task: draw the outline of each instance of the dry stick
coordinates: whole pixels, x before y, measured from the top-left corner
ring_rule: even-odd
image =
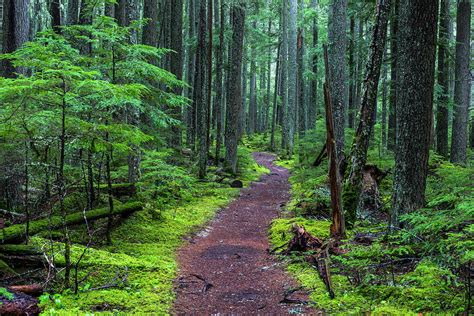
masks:
[[[335,147],[334,127],[332,107],[332,103],[330,95],[330,85],[329,72],[327,47],[325,44],[324,49],[324,57],[326,77],[324,85],[324,96],[326,115],[326,120],[327,138],[326,142],[329,161],[329,174],[331,198],[332,219],[332,223],[330,227],[330,236],[336,239],[345,238],[346,235],[341,193],[341,183]]]

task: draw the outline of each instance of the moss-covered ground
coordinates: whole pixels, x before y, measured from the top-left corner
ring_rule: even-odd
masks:
[[[215,177],[212,168],[207,181],[199,181],[186,170],[175,169],[171,166],[165,164],[154,155],[152,159],[143,162],[149,173],[144,175],[142,184],[143,194],[140,198],[147,205],[144,210],[133,214],[114,229],[112,235],[113,245],[108,246],[104,244],[86,250],[84,245],[74,244],[72,251],[74,264],[85,250],[78,270],[79,290],[76,295],[70,289],[58,294],[41,296],[41,304],[45,315],[91,314],[98,311],[113,314],[149,314],[164,315],[169,313],[175,296],[173,292],[173,281],[177,274],[176,251],[183,242],[183,237],[197,231],[214,216],[217,211],[228,203],[238,195],[239,190],[211,180]],[[267,171],[252,160],[250,151],[241,148],[239,153],[240,167],[240,178],[247,185]],[[167,196],[163,191],[169,195],[170,201],[152,201],[153,196],[160,197]],[[47,248],[47,241],[36,236],[34,242]],[[57,255],[56,264],[61,266],[62,255]],[[56,244],[56,254],[61,254],[61,244]],[[186,183],[179,183],[183,178]],[[165,183],[165,188],[158,188]],[[111,285],[113,287],[100,289]]]
[[[387,221],[390,209],[392,189],[392,175],[388,176],[380,185],[382,205],[378,216],[357,222],[348,232],[348,238],[342,248],[348,251],[342,255],[331,255],[331,273],[335,298],[331,299],[317,271],[304,260],[304,254],[294,254],[280,257],[287,263],[287,269],[310,293],[310,302],[318,309],[330,314],[417,315],[421,314],[452,315],[466,313],[469,291],[465,270],[472,266],[474,258],[474,230],[472,220],[474,216],[474,169],[472,165],[464,167],[454,165],[431,153],[426,194],[427,207],[402,217],[406,228],[389,233]],[[313,235],[322,238],[328,237],[330,221],[330,205],[327,175],[327,159],[318,167],[311,166],[325,142],[324,128],[319,128],[297,142],[297,153],[289,160],[281,159],[278,164],[291,170],[292,198],[279,219],[275,219],[268,234],[273,248],[281,251],[292,236],[291,229],[294,222],[302,225]],[[390,170],[394,166],[393,153],[382,151],[378,146],[371,146],[368,161],[384,170]],[[367,244],[356,243],[353,238],[359,234],[374,236],[374,242]],[[249,144],[257,149],[263,141],[256,137]],[[346,143],[350,144],[351,135],[349,130]],[[378,144],[380,140],[376,137],[373,143]],[[323,122],[318,122],[319,127],[324,126]]]

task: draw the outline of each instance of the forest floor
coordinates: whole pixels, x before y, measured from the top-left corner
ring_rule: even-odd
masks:
[[[250,187],[242,190],[238,199],[220,212],[207,228],[199,233],[178,251],[179,275],[175,282],[177,297],[174,308],[174,314],[253,314],[257,313],[270,314],[309,314],[315,312],[303,303],[308,300],[307,294],[299,290],[297,284],[285,271],[281,263],[269,253],[268,230],[272,220],[279,215],[280,208],[286,204],[290,197],[289,170],[273,164],[275,156],[265,153],[253,153],[256,162],[270,169],[270,173],[264,176],[257,182],[252,183]]]

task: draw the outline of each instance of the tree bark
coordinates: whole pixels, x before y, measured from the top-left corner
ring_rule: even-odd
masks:
[[[459,0],[457,4],[456,33],[456,52],[455,75],[454,110],[453,120],[451,150],[451,162],[461,164],[466,164],[467,142],[468,139],[467,134],[471,90],[470,53],[470,42],[471,4],[471,0]]]
[[[329,64],[331,65],[330,72],[330,84],[331,98],[333,106],[334,123],[336,144],[336,153],[338,162],[342,160],[345,140],[344,139],[345,117],[347,106],[347,87],[346,54],[346,34],[347,0],[332,0],[331,11],[328,33],[329,41]]]
[[[288,126],[288,142],[286,152],[289,158],[293,155],[294,137],[296,126],[297,102],[297,74],[298,70],[297,65],[297,17],[298,5],[297,0],[289,0],[290,4],[289,22],[288,31],[288,103],[286,119]]]
[[[349,97],[348,120],[348,128],[355,128],[355,119],[356,107],[354,103],[355,101],[355,89],[356,81],[355,74],[356,76],[355,68],[356,70],[355,57],[355,17],[351,15],[350,22],[350,31],[349,54]]]
[[[67,16],[66,20],[67,25],[74,25],[78,24],[79,16],[79,0],[70,0],[68,1],[67,12]]]
[[[206,10],[207,2],[212,0],[200,0],[198,19],[198,41],[196,53],[196,65],[194,83],[194,92],[193,101],[194,101],[197,113],[196,118],[196,131],[199,144],[198,161],[198,175],[200,178],[204,178],[206,174],[207,164],[207,120],[208,116],[207,111],[208,104],[207,103],[206,87],[207,79],[206,75],[207,69],[206,56],[207,52],[206,47],[206,35],[207,31],[206,26]]]
[[[281,17],[282,21],[281,28],[281,61],[280,68],[281,66],[280,83],[281,86],[280,91],[281,96],[280,117],[282,129],[282,140],[281,146],[282,150],[286,150],[288,148],[289,138],[289,121],[287,117],[289,112],[287,108],[288,106],[288,38],[288,1],[284,0],[286,1],[282,1],[282,10]]]
[[[244,3],[234,3],[231,7],[231,12],[232,28],[233,32],[232,37],[232,44],[229,59],[230,64],[229,77],[227,88],[228,108],[226,112],[226,127],[225,131],[226,159],[226,166],[232,173],[236,173],[237,169],[237,150],[238,132],[239,116],[242,103],[241,83],[242,65],[242,56],[245,18],[245,8]]]
[[[170,57],[171,64],[170,65],[170,72],[174,74],[180,81],[183,77],[183,40],[182,36],[183,26],[183,0],[176,0],[171,7],[171,44],[170,48],[174,51]],[[180,148],[182,144],[182,134],[180,126],[173,125],[171,128],[171,135],[169,143],[170,147],[175,148]],[[181,121],[181,107],[175,107],[170,110],[170,116],[176,120]],[[175,87],[172,92],[177,95],[182,95],[182,87]]]
[[[345,223],[341,192],[342,191],[341,184],[341,179],[339,169],[339,163],[337,159],[336,148],[336,143],[332,107],[331,94],[329,80],[329,65],[327,48],[325,45],[324,50],[324,57],[326,76],[324,87],[324,95],[326,115],[326,129],[327,137],[326,141],[329,164],[329,176],[331,200],[332,220],[330,228],[330,236],[338,240],[338,239],[345,238],[346,234],[345,229]]]
[[[224,0],[220,0],[220,14],[219,37],[219,44],[216,50],[216,96],[215,100],[217,104],[216,105],[216,143],[215,160],[215,164],[218,165],[219,163],[221,147],[222,147],[222,137],[224,105],[223,90],[223,59],[224,41],[225,21],[225,17]]]
[[[400,0],[400,11],[399,22],[402,27],[398,31],[398,40],[397,65],[398,69],[397,98],[397,134],[394,179],[394,189],[393,208],[390,221],[392,227],[400,227],[399,216],[423,207],[424,203],[430,143],[431,124],[433,107],[434,75],[438,5],[437,1],[427,0],[412,1],[408,0]]]
[[[50,9],[49,7],[50,14],[52,19],[51,20],[52,27],[55,32],[59,34],[61,33],[61,15],[60,4],[60,0],[52,0],[50,3]]]
[[[362,171],[366,163],[370,139],[375,121],[375,111],[377,104],[377,96],[380,73],[384,53],[388,21],[390,10],[391,0],[379,0],[377,6],[377,10],[371,45],[369,61],[367,67],[367,73],[364,82],[362,101],[359,121],[352,147],[351,168],[347,184],[344,192],[345,198],[345,203],[344,207],[351,216],[348,220],[355,220],[357,208],[362,187]]]
[[[315,128],[317,111],[318,101],[318,56],[317,52],[318,44],[318,18],[317,14],[318,6],[317,0],[311,0],[311,8],[315,11],[312,23],[313,49],[313,54],[311,60],[313,76],[311,82],[309,98],[308,103],[308,129],[312,129]]]
[[[448,57],[449,45],[448,34],[450,15],[449,9],[450,7],[450,0],[441,0],[440,15],[440,23],[438,39],[438,84],[441,91],[437,101],[436,130],[436,152],[444,157],[448,157],[448,119],[449,111],[448,107],[449,99],[449,66]]]
[[[396,138],[396,125],[397,117],[396,119],[397,94],[398,70],[397,72],[398,49],[398,25],[399,3],[400,0],[394,0],[390,24],[390,36],[391,34],[390,43],[390,55],[391,59],[390,70],[390,86],[389,109],[388,129],[387,134],[387,149],[393,151],[395,150]]]

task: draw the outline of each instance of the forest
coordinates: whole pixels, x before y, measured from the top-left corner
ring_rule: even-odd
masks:
[[[474,110],[471,85],[473,72],[472,0],[0,0],[0,315],[282,315],[471,315],[474,278]]]

